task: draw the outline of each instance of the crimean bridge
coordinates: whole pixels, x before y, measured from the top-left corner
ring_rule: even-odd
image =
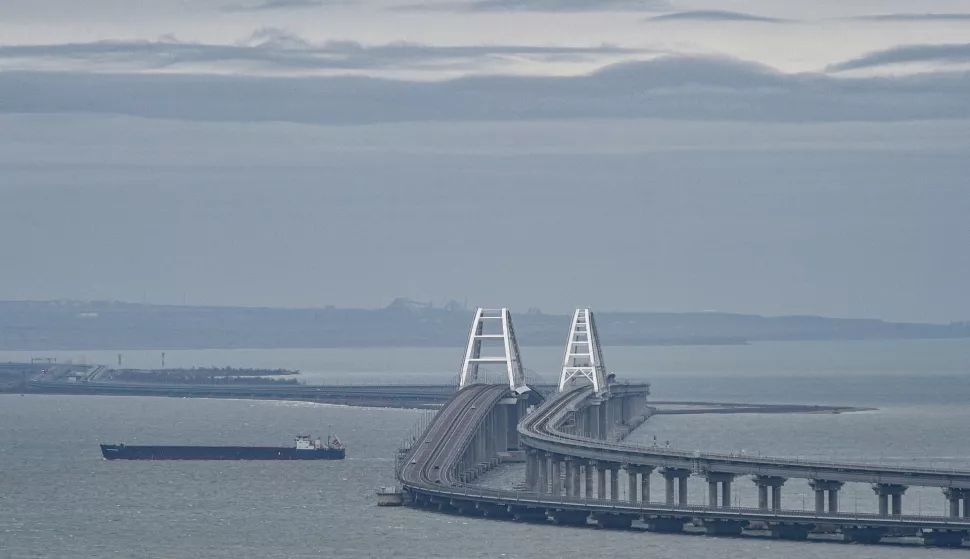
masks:
[[[844,542],[877,543],[899,533],[919,537],[926,546],[962,547],[970,534],[970,471],[957,471],[732,455],[640,446],[623,442],[627,435],[650,416],[648,384],[618,382],[606,369],[593,314],[589,309],[576,310],[570,327],[557,391],[547,397],[527,384],[509,310],[478,309],[472,325],[457,392],[450,397],[419,437],[398,458],[396,473],[407,505],[467,515],[521,521],[621,529],[637,528],[675,534],[692,525],[711,535],[745,535],[755,527],[777,539],[804,540],[819,530],[835,531]],[[903,514],[902,501],[909,486],[939,487],[949,514],[942,516]],[[475,483],[485,472],[506,461],[526,462],[522,490],[490,489]],[[870,484],[877,497],[878,511],[848,512],[840,509],[840,489],[849,482]],[[805,478],[815,494],[814,510],[792,510],[784,507],[784,485],[792,478]],[[756,506],[731,506],[731,487],[744,478],[752,480],[759,494]],[[700,476],[708,485],[707,503],[700,505],[687,502],[687,479]],[[504,367],[503,384],[486,384],[478,374],[485,365]],[[650,495],[650,478],[658,474],[665,481],[663,495]]]

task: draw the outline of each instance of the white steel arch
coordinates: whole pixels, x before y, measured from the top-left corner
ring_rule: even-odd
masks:
[[[460,389],[478,382],[479,369],[482,364],[502,365],[507,372],[510,388],[514,390],[524,387],[526,383],[518,347],[510,314],[507,308],[497,309],[488,309],[478,308],[471,328],[460,378]],[[503,355],[482,356],[482,343],[488,340],[501,343]],[[486,323],[493,327],[486,330]]]
[[[592,384],[596,393],[601,393],[607,389],[605,365],[593,314],[589,309],[577,309],[572,320],[566,347],[559,387],[560,392],[564,391],[579,379],[585,379]]]

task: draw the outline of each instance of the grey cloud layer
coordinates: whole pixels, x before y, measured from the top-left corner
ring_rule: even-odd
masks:
[[[970,119],[970,73],[924,74],[910,77],[847,79],[817,74],[785,75],[761,66],[726,59],[670,57],[653,61],[615,65],[583,77],[530,77],[484,76],[429,83],[354,77],[274,78],[183,75],[104,75],[64,73],[0,72],[0,111],[11,113],[100,113],[204,121],[281,121],[333,124],[355,124],[410,121],[481,121],[610,118],[657,118],[691,120],[770,121],[802,122],[821,121],[901,121],[921,119]]]
[[[546,60],[563,59],[581,59],[596,55],[633,54],[641,51],[610,46],[588,47],[548,47],[509,45],[485,46],[433,46],[402,43],[368,47],[352,41],[336,41],[313,45],[294,35],[275,29],[264,29],[253,34],[245,45],[215,45],[166,41],[154,42],[105,41],[89,43],[46,45],[0,46],[0,60],[84,61],[97,66],[114,63],[145,69],[170,68],[188,64],[240,62],[252,63],[277,70],[340,70],[389,68],[394,69],[417,68],[432,64],[437,70],[447,64],[470,68],[486,60],[512,56],[531,56]]]
[[[951,44],[949,45],[908,45],[871,53],[864,56],[830,66],[826,69],[833,72],[876,67],[904,63],[970,63],[970,44]]]
[[[849,17],[844,19],[861,21],[908,22],[931,21],[965,21],[970,20],[970,13],[897,13],[893,14],[880,14]]]
[[[671,5],[665,0],[472,0],[470,1],[446,1],[414,3],[393,8],[398,11],[435,11],[458,12],[495,12],[499,11],[522,12],[559,12],[563,13],[580,12],[651,12],[667,10]]]
[[[267,0],[261,3],[231,4],[223,6],[222,10],[228,12],[253,12],[315,8],[327,6],[347,6],[356,4],[356,0]]]
[[[779,23],[789,21],[782,19],[759,16],[745,13],[717,10],[697,10],[695,11],[689,11],[670,13],[648,18],[644,21],[704,21],[715,22],[738,21],[748,22]]]

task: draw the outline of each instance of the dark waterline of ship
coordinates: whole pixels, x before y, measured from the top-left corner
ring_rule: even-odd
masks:
[[[102,456],[108,460],[340,460],[344,459],[346,450],[338,439],[329,437],[324,441],[300,434],[296,438],[294,447],[224,446],[157,446],[114,444],[100,444]]]

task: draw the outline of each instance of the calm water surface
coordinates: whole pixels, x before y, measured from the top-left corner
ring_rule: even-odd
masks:
[[[189,399],[13,395],[0,397],[0,558],[214,557],[467,558],[493,557],[780,558],[928,558],[966,556],[960,551],[678,536],[525,525],[375,506],[373,490],[391,481],[392,451],[421,413],[407,410],[363,409],[301,403]],[[685,348],[606,348],[610,367],[628,378],[651,380],[655,399],[843,404],[879,407],[879,411],[837,415],[670,416],[654,418],[633,435],[641,444],[670,440],[672,446],[733,452],[907,463],[970,468],[970,343],[963,341],[780,344]],[[462,352],[452,349],[370,350],[254,350],[166,352],[166,366],[263,366],[299,368],[315,382],[440,382],[453,376]],[[168,444],[288,444],[298,431],[323,432],[329,424],[350,448],[345,461],[296,463],[242,462],[110,462],[100,459],[97,440]],[[526,365],[553,381],[559,348],[523,348]],[[903,505],[914,512],[942,513],[943,500],[938,489],[907,492]],[[875,504],[869,487],[847,485],[841,501],[844,509],[872,510]],[[793,480],[785,488],[786,507],[813,506],[807,486]],[[119,352],[59,352],[59,358],[114,363]],[[126,366],[157,366],[158,352],[123,351]],[[752,483],[736,481],[733,500],[749,506],[757,502]],[[520,473],[512,467],[494,474],[489,483],[511,483]],[[49,355],[2,352],[2,361]],[[704,500],[702,485],[690,487],[691,502]]]

